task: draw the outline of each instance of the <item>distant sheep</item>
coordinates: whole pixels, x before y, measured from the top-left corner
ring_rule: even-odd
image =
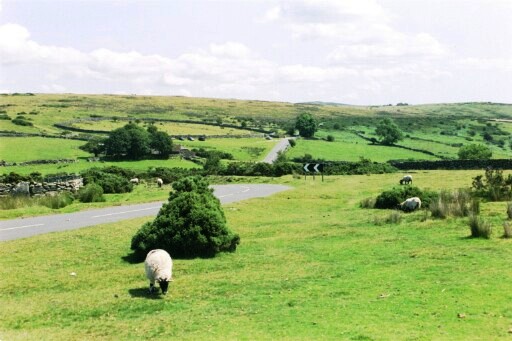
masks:
[[[407,199],[403,202],[398,205],[399,206],[398,208],[405,212],[410,212],[421,208],[421,202],[420,198],[416,197],[412,197]]]
[[[412,184],[412,176],[410,175],[404,175],[406,176],[402,176],[404,177],[399,181],[401,185],[404,184]]]
[[[139,179],[137,178],[134,178],[130,179],[130,182],[133,184],[138,185],[139,183]]]
[[[163,180],[161,178],[157,178],[156,181],[158,187],[161,188],[163,185]]]
[[[152,293],[155,289],[155,282],[158,282],[162,291],[163,295],[167,294],[169,282],[172,281],[172,270],[173,264],[172,260],[170,256],[165,250],[160,249],[156,249],[150,251],[147,255],[145,262],[145,268],[146,276],[150,282],[149,292]]]

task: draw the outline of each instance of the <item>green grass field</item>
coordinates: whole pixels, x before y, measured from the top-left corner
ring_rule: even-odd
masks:
[[[81,157],[87,157],[92,155],[79,149],[78,147],[84,144],[84,141],[70,140],[50,138],[34,137],[0,137],[0,159],[9,162],[20,162],[33,160],[75,159]]]
[[[241,244],[236,252],[211,259],[175,260],[173,281],[168,295],[151,297],[146,294],[147,286],[142,263],[133,264],[126,260],[131,237],[147,219],[139,219],[1,243],[0,252],[0,340],[134,339],[224,340],[229,339],[371,340],[503,340],[511,338],[508,331],[512,326],[512,276],[510,265],[512,240],[501,239],[501,223],[506,217],[506,203],[482,204],[482,214],[491,221],[495,230],[492,239],[470,239],[467,219],[423,220],[423,212],[404,214],[401,224],[374,224],[375,217],[386,216],[390,212],[359,208],[359,201],[396,185],[397,174],[326,177],[324,182],[286,177],[272,180],[295,188],[270,197],[230,204],[224,207],[229,227],[241,235]],[[434,171],[413,173],[415,186],[434,189],[468,187],[477,171]]]
[[[176,135],[195,135],[218,136],[220,135],[243,136],[252,135],[251,131],[239,129],[201,124],[196,124],[176,122],[159,122],[155,124],[159,131],[163,131],[173,136]],[[125,121],[86,121],[77,123],[72,126],[78,128],[98,131],[109,132],[115,129],[120,128],[128,123]]]
[[[191,120],[200,123],[207,121],[261,128],[282,133],[293,124],[297,115],[303,112],[311,112],[322,126],[316,135],[321,138],[333,134],[336,139],[335,143],[306,142],[296,151],[291,151],[289,156],[294,157],[309,153],[315,158],[323,158],[333,161],[341,160],[352,161],[364,156],[376,161],[386,161],[390,159],[433,159],[429,155],[391,147],[377,148],[361,141],[352,134],[347,139],[347,129],[362,131],[369,137],[375,137],[375,125],[384,117],[392,117],[408,137],[398,144],[431,151],[440,157],[455,158],[461,144],[484,143],[492,149],[494,158],[510,158],[512,125],[505,122],[488,121],[494,119],[512,119],[512,105],[485,103],[466,103],[399,106],[376,106],[324,105],[316,103],[291,103],[182,97],[136,96],[50,94],[37,94],[33,96],[0,95],[0,110],[12,120],[21,113],[35,126],[31,127],[18,126],[7,120],[0,120],[0,131],[11,131],[60,135],[66,132],[53,124],[93,118],[104,118],[118,117],[135,121],[149,118],[157,120],[162,119]],[[157,121],[157,127],[175,135],[219,135],[245,135],[248,131],[231,128],[214,127],[206,125],[172,124]],[[264,157],[254,151],[238,151],[227,142],[211,147],[238,155],[237,159],[245,161],[257,161]],[[99,129],[107,131],[121,126],[125,121],[102,120],[97,122],[72,123],[83,128]],[[483,141],[484,133],[491,133],[493,141]],[[57,154],[66,154],[70,151],[56,149]],[[337,124],[344,130],[332,129]],[[40,152],[28,152],[38,156]]]
[[[287,152],[287,156],[291,159],[309,154],[317,159],[332,160],[355,161],[359,161],[361,157],[369,159],[376,162],[385,162],[389,160],[406,159],[412,159],[433,160],[437,158],[423,153],[398,148],[376,145],[371,145],[366,141],[354,136],[352,141],[337,139],[333,142],[328,142],[321,140],[306,140],[302,139],[298,140],[296,146]]]

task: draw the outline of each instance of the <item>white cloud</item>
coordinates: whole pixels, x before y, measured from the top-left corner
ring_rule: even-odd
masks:
[[[310,66],[305,66],[301,64],[295,65],[287,65],[279,68],[279,73],[280,79],[286,82],[298,82],[302,83],[319,82],[330,82],[338,80],[348,76],[355,76],[358,74],[355,70],[338,67],[325,68]]]
[[[464,68],[481,70],[485,71],[506,72],[512,72],[512,58],[476,58],[464,58],[460,59],[456,62],[457,66]]]
[[[425,33],[418,34],[413,36],[402,34],[397,32],[384,41],[373,44],[346,44],[340,45],[327,56],[328,61],[335,64],[353,63],[362,64],[382,64],[412,62],[425,59],[436,59],[447,55],[447,50],[435,39],[431,36]]]
[[[280,9],[279,5],[268,10],[264,15],[261,21],[263,22],[267,22],[274,21],[280,18],[281,14],[281,7]]]
[[[283,23],[291,32],[295,38],[306,40],[319,40],[326,39],[335,47],[328,56],[328,61],[335,64],[347,64],[386,63],[390,61],[403,62],[409,59],[428,59],[440,57],[448,53],[448,49],[431,35],[426,33],[408,34],[398,31],[392,27],[392,21],[393,15],[374,0],[348,0],[344,1],[328,0],[303,0],[292,2],[284,2],[280,8],[280,15],[275,19]]]
[[[249,48],[242,44],[234,42],[229,42],[222,44],[210,44],[210,51],[213,55],[221,57],[232,58],[237,59],[250,57],[251,53]]]

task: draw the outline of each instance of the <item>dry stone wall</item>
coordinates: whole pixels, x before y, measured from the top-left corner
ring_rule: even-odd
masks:
[[[77,192],[83,185],[83,178],[66,181],[54,182],[21,182],[16,184],[4,183],[0,183],[0,196],[14,195],[39,196],[65,191],[69,191],[73,193]]]

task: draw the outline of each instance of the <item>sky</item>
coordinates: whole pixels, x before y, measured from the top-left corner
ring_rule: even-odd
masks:
[[[103,0],[0,0],[0,93],[24,92],[43,93],[128,94],[202,97],[297,102],[319,101],[361,105],[445,103],[482,101],[512,103],[512,0],[266,0],[262,1],[168,0],[157,1]]]

